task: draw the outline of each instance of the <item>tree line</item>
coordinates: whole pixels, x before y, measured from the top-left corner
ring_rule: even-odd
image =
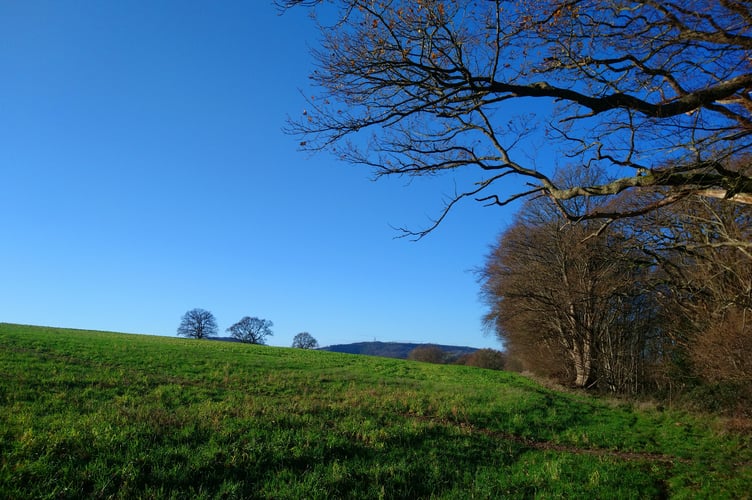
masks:
[[[693,390],[705,395],[733,394],[734,403],[748,406],[752,400],[749,383],[752,379],[752,206],[697,196],[642,216],[622,219],[605,226],[590,222],[570,223],[548,198],[539,198],[526,203],[492,249],[480,274],[483,296],[489,308],[486,321],[504,343],[508,367],[553,378],[576,387],[599,389],[622,394],[646,393],[668,395]]]
[[[214,315],[209,311],[199,308],[188,310],[182,317],[176,333],[180,336],[197,339],[204,339],[218,336],[218,327]],[[225,330],[232,338],[245,343],[265,345],[267,338],[273,335],[272,329],[273,325],[272,321],[255,317],[246,316]],[[300,332],[294,337],[292,347],[308,349],[314,349],[318,347],[318,342],[309,332]]]
[[[506,358],[503,352],[489,348],[479,349],[471,353],[459,355],[454,354],[446,351],[437,345],[428,344],[416,347],[408,353],[407,359],[410,360],[438,364],[454,364],[488,369],[499,370],[505,369]]]

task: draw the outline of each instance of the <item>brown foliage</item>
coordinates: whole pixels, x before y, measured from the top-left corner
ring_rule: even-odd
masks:
[[[690,349],[692,361],[704,379],[710,382],[729,382],[751,384],[752,380],[752,310],[748,310],[737,307],[732,307],[710,323],[705,331],[694,339]]]
[[[424,345],[414,348],[408,355],[409,360],[439,364],[446,362],[447,357],[447,353],[439,347],[435,345]]]
[[[752,383],[752,327],[750,323],[752,314],[752,208],[734,203],[693,198],[685,201],[667,213],[661,214],[664,219],[654,219],[662,225],[661,238],[665,248],[655,251],[661,256],[668,286],[661,302],[665,315],[671,319],[666,322],[666,333],[688,357],[693,374],[710,383],[741,382]]]
[[[542,375],[555,376],[578,387],[599,386],[617,392],[636,392],[643,383],[646,349],[649,338],[649,323],[654,315],[645,284],[652,272],[633,255],[624,235],[611,228],[598,232],[587,224],[571,225],[561,218],[549,202],[541,200],[525,206],[516,223],[504,233],[488,259],[483,274],[484,295],[491,309],[486,319],[496,330],[506,346],[509,357],[525,369]]]
[[[497,370],[505,370],[505,356],[502,352],[492,349],[480,349],[472,353],[461,357],[456,363],[468,366]]]

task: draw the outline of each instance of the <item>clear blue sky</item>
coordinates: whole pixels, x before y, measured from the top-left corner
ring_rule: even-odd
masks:
[[[484,335],[481,320],[484,310],[473,269],[481,265],[489,247],[508,221],[510,212],[468,204],[455,211],[437,231],[417,243],[397,238],[393,225],[422,229],[442,207],[442,197],[453,190],[452,179],[371,181],[372,172],[339,162],[325,154],[314,156],[297,151],[298,139],[281,133],[287,116],[300,116],[312,62],[307,49],[316,46],[318,36],[304,9],[279,16],[270,0],[221,2],[175,0],[114,2],[72,1],[0,2],[0,309],[0,321],[173,336],[184,311],[199,306],[215,313],[221,332],[246,314],[274,321],[272,345],[289,346],[295,333],[308,330],[323,345],[373,340],[427,342],[500,348],[494,335]]]

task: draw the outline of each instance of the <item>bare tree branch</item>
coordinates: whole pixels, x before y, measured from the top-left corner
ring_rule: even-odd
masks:
[[[565,212],[569,220],[628,217],[670,204],[691,193],[752,204],[752,170],[747,159],[752,155],[752,18],[748,5],[732,0],[709,2],[702,0],[527,0],[523,2],[451,0],[405,1],[331,0],[341,10],[335,25],[323,28],[321,48],[313,53],[318,65],[311,78],[318,91],[301,119],[292,119],[286,131],[301,136],[303,149],[331,151],[343,160],[375,169],[378,175],[434,175],[457,170],[477,169],[479,177],[445,205],[449,210],[467,197],[497,205],[543,193],[560,202],[578,198],[610,198],[627,195],[651,201],[623,212],[605,211],[601,202],[586,212]],[[563,187],[552,180],[557,168],[587,169],[594,166],[604,169],[612,177],[607,182]],[[279,7],[316,7],[316,0],[279,0]],[[510,196],[497,194],[518,183],[531,185]],[[428,234],[447,216],[444,210],[428,230],[409,234]],[[660,197],[641,197],[644,191]]]

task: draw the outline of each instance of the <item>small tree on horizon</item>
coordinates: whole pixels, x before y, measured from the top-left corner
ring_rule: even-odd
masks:
[[[216,335],[218,331],[216,321],[212,313],[200,308],[195,308],[186,312],[183,316],[180,324],[177,330],[178,335],[190,338],[201,339],[210,337]]]
[[[274,325],[272,321],[255,317],[245,316],[238,322],[229,327],[226,331],[230,333],[232,337],[242,342],[247,343],[265,345],[266,338],[273,335],[271,328]]]
[[[317,341],[310,333],[306,332],[302,332],[295,335],[292,345],[293,348],[312,349],[316,349],[319,345]]]

